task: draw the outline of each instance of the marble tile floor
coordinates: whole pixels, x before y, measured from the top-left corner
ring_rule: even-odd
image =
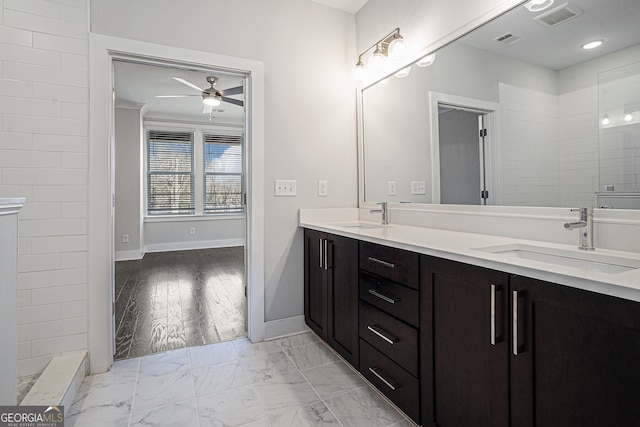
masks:
[[[415,426],[383,398],[329,348],[311,332],[275,340],[253,344],[246,338],[197,347],[186,348],[137,358],[117,361],[109,372],[86,377],[72,406],[65,409],[66,427],[145,426],[192,426],[197,427],[220,426],[269,427],[291,426],[394,427]]]
[[[40,375],[39,373],[34,375],[23,376],[17,378],[17,400],[18,404],[20,404],[36,382]]]

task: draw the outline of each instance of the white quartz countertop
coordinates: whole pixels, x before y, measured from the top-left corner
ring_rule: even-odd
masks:
[[[606,273],[592,270],[506,256],[504,254],[487,252],[477,249],[503,245],[528,245],[568,251],[582,252],[575,246],[496,236],[394,224],[378,228],[379,223],[368,223],[357,219],[357,210],[345,210],[342,214],[337,210],[328,210],[326,215],[312,214],[308,215],[301,211],[299,223],[300,227],[316,230],[438,257],[560,284],[572,287],[640,302],[640,268],[618,273]],[[640,261],[640,254],[634,253],[596,249],[598,254],[614,256]],[[355,223],[369,224],[377,227],[367,228],[353,227]]]

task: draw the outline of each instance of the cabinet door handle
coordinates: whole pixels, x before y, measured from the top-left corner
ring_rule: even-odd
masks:
[[[375,289],[369,289],[368,292],[372,295],[382,300],[391,304],[395,304],[398,300],[380,293]]]
[[[518,291],[513,291],[512,296],[513,300],[512,301],[513,310],[512,317],[513,338],[512,336],[513,344],[513,350],[512,348],[513,355],[519,355],[518,330],[518,297],[519,299]]]
[[[386,385],[392,390],[395,391],[398,387],[398,385],[393,383],[386,379],[378,372],[378,368],[376,367],[369,367],[368,370],[372,373]]]
[[[496,285],[492,284],[491,283],[490,305],[491,305],[490,312],[490,339],[491,345],[496,346]]]
[[[381,332],[376,328],[376,324],[372,326],[367,326],[368,331],[369,330],[381,338],[388,343],[392,345],[398,340],[394,337],[391,337],[391,338],[387,336]]]
[[[324,269],[323,252],[324,252],[323,247],[323,240],[325,239],[319,239],[319,267],[320,269]]]
[[[323,239],[324,243],[324,270],[327,270],[328,268],[328,252],[327,248],[328,244],[328,240],[327,239]]]
[[[373,257],[368,257],[368,260],[375,263],[382,265],[389,268],[395,268],[396,266],[395,264],[384,261]]]

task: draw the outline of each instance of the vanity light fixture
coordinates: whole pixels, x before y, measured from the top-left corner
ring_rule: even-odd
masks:
[[[587,43],[582,46],[583,49],[588,50],[596,48],[603,44],[603,40],[596,40]]]
[[[601,122],[602,124],[602,125],[606,126],[610,124],[611,122],[610,118],[609,118],[608,114],[605,114]]]
[[[625,122],[629,122],[633,120],[633,115],[629,113],[624,116],[624,120]]]
[[[427,55],[419,60],[417,61],[416,65],[420,67],[427,67],[433,64],[435,60],[436,56],[436,53],[432,53],[428,55]]]
[[[554,0],[530,0],[524,4],[525,8],[532,12],[538,12],[546,9],[551,6],[554,2]]]
[[[404,45],[404,39],[400,33],[400,29],[396,28],[391,32],[368,48],[358,56],[358,60],[353,74],[355,80],[363,80],[365,72],[365,67],[362,59],[366,53],[375,48],[373,53],[368,62],[368,68],[373,69],[379,68],[385,61],[387,57],[398,57],[402,53]]]
[[[411,71],[411,66],[407,66],[407,67],[402,69],[395,73],[395,77],[401,78],[405,77],[409,75]]]

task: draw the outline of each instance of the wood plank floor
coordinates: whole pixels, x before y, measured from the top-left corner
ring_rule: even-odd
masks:
[[[247,307],[244,286],[244,248],[240,247],[222,248],[145,254],[142,260],[116,262],[115,275],[116,359],[132,358],[179,348],[196,346],[230,340],[247,335],[246,327]]]

